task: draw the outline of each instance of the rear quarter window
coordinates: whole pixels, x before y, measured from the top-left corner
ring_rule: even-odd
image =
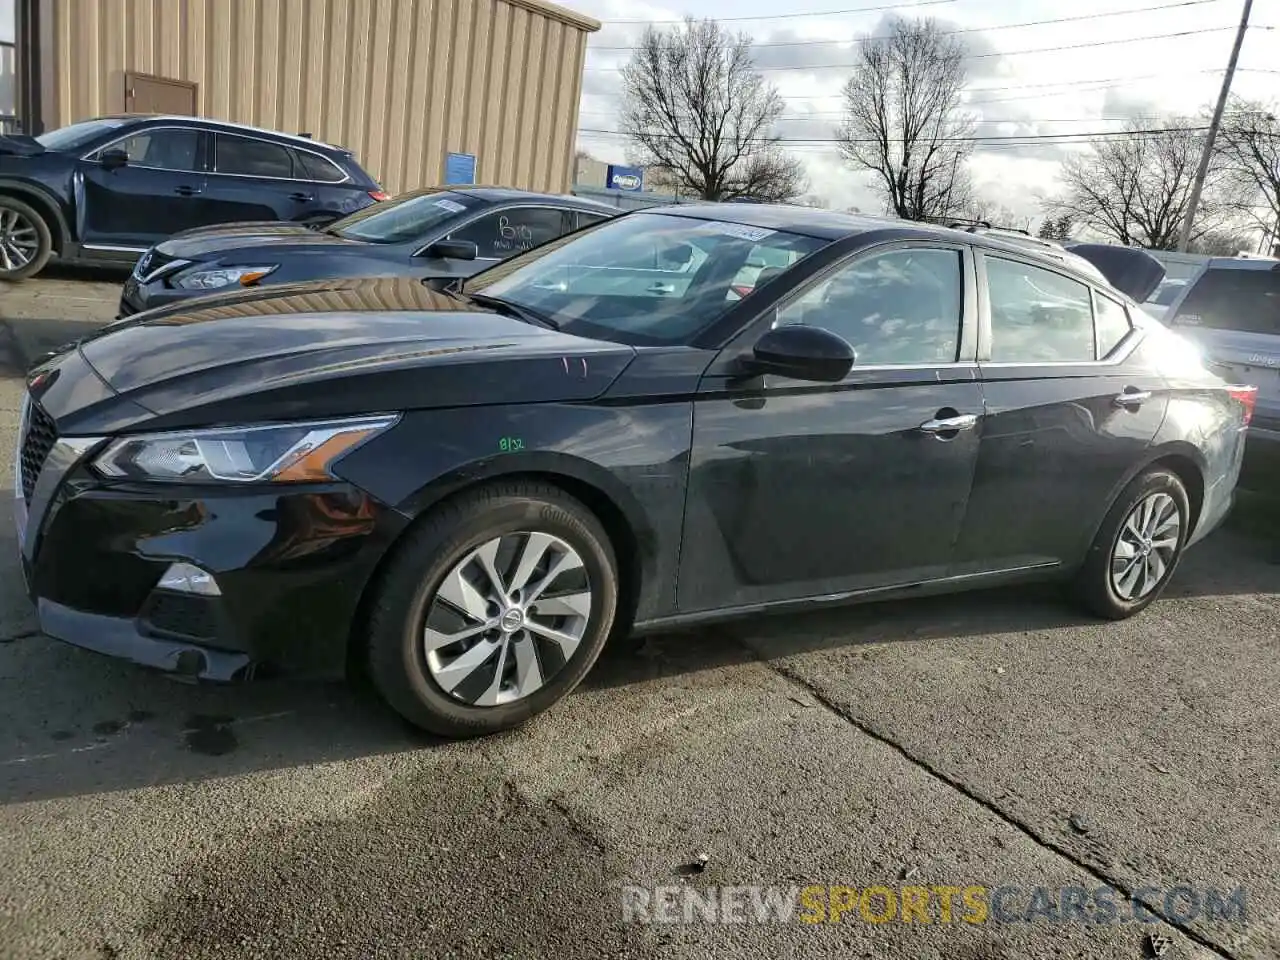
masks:
[[[1171,327],[1224,330],[1246,333],[1280,335],[1280,273],[1275,270],[1251,270],[1212,269],[1205,272],[1194,283],[1169,321]]]

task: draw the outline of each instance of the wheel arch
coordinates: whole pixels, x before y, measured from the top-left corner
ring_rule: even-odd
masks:
[[[614,550],[619,574],[619,606],[615,623],[626,628],[634,617],[644,578],[655,573],[655,534],[641,506],[619,481],[603,469],[569,455],[532,453],[507,457],[488,464],[460,468],[424,487],[398,508],[410,518],[391,543],[364,584],[352,623],[347,652],[348,673],[361,669],[361,637],[368,610],[385,571],[413,530],[446,503],[494,484],[524,481],[549,484],[581,502],[602,524]]]
[[[27,204],[43,216],[50,230],[54,252],[62,255],[71,237],[67,221],[56,198],[44,189],[19,180],[0,178],[0,195],[8,196]]]

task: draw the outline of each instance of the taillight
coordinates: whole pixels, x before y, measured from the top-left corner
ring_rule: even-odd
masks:
[[[740,297],[745,297],[753,291],[753,286],[741,284],[732,284],[731,289]]]
[[[1227,387],[1229,396],[1233,399],[1241,403],[1244,409],[1243,418],[1243,423],[1246,427],[1250,423],[1255,408],[1258,390],[1257,386],[1249,385],[1232,385]]]
[[[385,201],[390,199],[390,195],[380,190],[368,191],[368,194],[374,201]]]

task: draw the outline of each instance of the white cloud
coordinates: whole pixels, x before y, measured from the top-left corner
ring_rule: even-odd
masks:
[[[937,17],[971,46],[969,107],[981,117],[980,135],[1020,137],[1119,130],[1125,118],[1198,113],[1215,99],[1239,17],[1239,0],[1217,0],[1174,6],[1169,0],[1087,0],[1002,0],[952,0],[915,8],[903,3],[900,14]],[[757,41],[756,60],[787,100],[786,119],[778,132],[789,138],[820,139],[839,121],[839,91],[854,57],[853,37],[877,31],[887,12],[780,18],[778,5],[759,0],[702,0],[691,10],[609,0],[567,0],[573,7],[603,20],[677,20],[686,12],[701,17],[718,17]],[[994,143],[980,147],[970,163],[978,187],[1017,213],[1036,214],[1040,196],[1054,190],[1060,158],[1079,147],[1044,141],[1022,145]],[[616,69],[629,57],[628,51],[595,49],[633,45],[644,24],[610,22],[589,41],[580,126],[589,129],[615,129],[620,80]],[[837,207],[875,208],[867,177],[845,169],[830,144],[808,143],[792,145],[807,165],[814,190]],[[1247,34],[1233,91],[1258,99],[1280,99],[1280,62],[1280,30],[1255,29]],[[623,161],[626,145],[620,137],[581,131],[578,144],[605,161]],[[874,0],[796,0],[785,8],[792,13],[820,12],[841,6],[883,6]],[[1256,3],[1253,24],[1280,27],[1280,19]],[[1007,25],[1068,17],[1092,18],[1020,28]],[[1189,35],[1160,39],[1141,38],[1204,30]]]

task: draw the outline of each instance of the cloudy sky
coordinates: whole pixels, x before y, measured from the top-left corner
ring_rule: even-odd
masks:
[[[754,38],[757,63],[787,101],[780,133],[806,162],[814,191],[837,207],[879,208],[865,176],[846,169],[827,140],[840,117],[839,90],[855,57],[854,37],[883,32],[884,19],[890,12],[937,19],[969,44],[967,106],[980,119],[979,136],[1011,138],[979,145],[970,169],[983,196],[1028,217],[1039,214],[1039,196],[1054,190],[1061,157],[1081,146],[1047,140],[1028,142],[1024,137],[1076,135],[1120,129],[1128,118],[1150,118],[1153,127],[1168,113],[1195,113],[1210,106],[1217,94],[1244,0],[924,0],[909,0],[891,7],[888,0],[792,0],[784,6],[768,0],[569,0],[569,5],[605,22],[602,30],[590,37],[580,119],[579,146],[605,162],[625,162],[625,139],[602,132],[616,129],[621,67],[648,22],[674,21],[686,15],[716,18]],[[1280,2],[1256,1],[1232,90],[1244,96],[1280,102]]]

